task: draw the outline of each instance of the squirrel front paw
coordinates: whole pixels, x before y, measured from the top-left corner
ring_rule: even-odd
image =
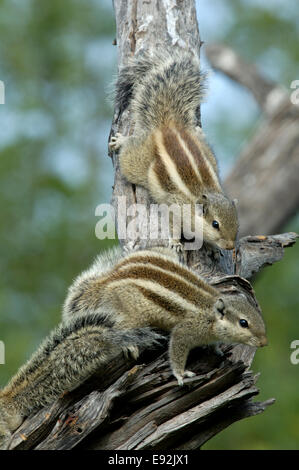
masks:
[[[179,254],[183,253],[183,245],[180,240],[178,240],[170,239],[169,243],[169,247],[174,250]]]
[[[115,151],[119,150],[120,148],[123,144],[126,139],[126,137],[119,133],[116,133],[115,136],[111,137],[109,144],[109,146],[110,150]]]
[[[124,255],[128,255],[135,251],[138,251],[140,248],[136,242],[136,240],[129,240],[123,248],[123,253]]]
[[[179,261],[184,262],[186,262],[186,252],[184,251],[184,247],[180,240],[172,239],[170,239],[169,242],[169,248],[175,252],[177,254]]]
[[[194,372],[187,370],[186,370],[181,374],[177,372],[175,372],[172,374],[176,377],[179,386],[183,386],[184,384],[184,377],[191,378],[189,377],[194,377],[196,374]]]

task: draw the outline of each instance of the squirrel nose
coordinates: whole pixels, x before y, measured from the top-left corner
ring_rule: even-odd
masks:
[[[233,242],[227,242],[226,245],[225,249],[230,250],[234,249],[235,247],[235,242],[231,241]]]
[[[260,346],[263,347],[267,345],[268,345],[268,341],[266,336],[263,336],[260,341]]]

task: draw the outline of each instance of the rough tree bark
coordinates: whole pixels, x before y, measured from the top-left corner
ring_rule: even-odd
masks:
[[[254,96],[264,114],[260,124],[255,134],[242,151],[232,171],[224,183],[229,193],[239,201],[238,208],[240,220],[241,235],[256,233],[270,234],[280,230],[287,221],[299,210],[299,187],[298,183],[299,165],[299,106],[291,102],[290,92],[279,85],[266,79],[260,74],[255,66],[246,63],[233,51],[224,45],[215,44],[206,46],[206,54],[213,67],[247,88]]]
[[[185,387],[178,387],[167,364],[166,343],[155,351],[144,351],[137,365],[132,361],[119,357],[97,374],[75,391],[62,397],[53,404],[27,419],[14,435],[10,447],[12,449],[161,449],[198,449],[214,435],[237,420],[262,412],[274,399],[261,403],[251,400],[259,393],[255,385],[257,378],[249,369],[256,349],[246,346],[223,347],[224,358],[217,355],[207,348],[197,348],[190,356],[188,366],[198,374],[194,377],[187,379]],[[117,41],[119,53],[119,65],[125,64],[128,58],[143,49],[163,47],[177,47],[189,49],[199,54],[201,42],[199,36],[194,0],[159,0],[148,2],[141,0],[114,0],[117,29]],[[220,252],[217,257],[206,245],[198,252],[188,252],[187,262],[211,283],[226,293],[233,285],[255,301],[254,293],[248,280],[263,267],[282,259],[284,248],[295,244],[296,234],[289,233],[275,236],[246,237],[241,239],[235,252]],[[144,189],[127,184],[120,174],[117,155],[113,154],[115,181],[112,204],[117,208],[118,196],[126,196],[127,206],[136,203],[149,205],[148,193]],[[112,134],[118,131],[126,134],[132,131],[129,113],[116,108],[112,128]],[[141,235],[134,244],[141,248],[149,243]],[[252,222],[252,231],[260,232],[258,223]],[[145,221],[139,218],[139,229],[145,228]],[[242,213],[241,223],[246,222],[246,214]],[[122,240],[124,246],[128,240]]]

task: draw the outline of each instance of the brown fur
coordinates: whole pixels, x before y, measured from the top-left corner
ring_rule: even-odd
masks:
[[[170,353],[171,368],[181,384],[184,374],[185,361],[181,358],[187,357],[189,350],[196,345],[214,343],[220,340],[224,342],[239,342],[259,346],[265,342],[265,327],[259,310],[243,295],[223,295],[215,288],[208,284],[194,272],[179,262],[173,250],[157,249],[145,250],[135,252],[118,261],[110,272],[96,276],[98,262],[85,274],[81,275],[70,289],[64,308],[64,317],[69,318],[78,313],[82,315],[90,313],[91,305],[97,313],[104,310],[110,312],[109,318],[115,323],[115,327],[122,329],[141,327],[157,327],[171,332]],[[72,311],[72,300],[84,284],[79,311]],[[244,330],[238,322],[241,317],[248,321],[249,328]],[[219,306],[227,313],[223,316],[218,310]],[[186,352],[180,355],[184,343]],[[173,338],[178,338],[178,342]]]
[[[170,332],[169,355],[171,369],[179,384],[183,384],[184,377],[194,374],[184,368],[190,350],[196,346],[224,342],[238,342],[258,347],[266,344],[265,326],[259,310],[244,294],[224,294],[208,284],[190,269],[179,263],[177,255],[173,250],[162,248],[133,252],[123,257],[117,250],[101,255],[87,271],[81,274],[71,287],[64,306],[63,321],[45,340],[31,358],[0,393],[0,448],[7,448],[12,431],[17,428],[25,417],[40,407],[53,402],[59,395],[72,390],[82,383],[100,367],[106,364],[119,353],[132,354],[134,358],[138,358],[138,345],[150,346],[155,344],[160,337],[150,328],[157,327]],[[242,328],[239,323],[240,318],[248,320],[248,328]]]
[[[202,94],[202,79],[197,58],[187,53],[178,54],[156,53],[153,57],[147,56],[133,60],[128,68],[121,70],[117,88],[118,106],[123,107],[130,106],[134,127],[134,135],[127,137],[117,134],[110,140],[110,147],[114,150],[119,150],[120,167],[123,175],[133,184],[139,184],[148,189],[153,200],[160,204],[190,204],[192,217],[192,232],[195,228],[194,218],[203,216],[203,239],[223,249],[234,249],[238,228],[238,219],[235,205],[225,195],[220,182],[216,159],[197,123],[198,108]],[[195,215],[195,204],[202,204],[205,210],[203,215]],[[219,228],[214,228],[212,224],[216,220],[219,224]],[[209,217],[205,216],[209,210]]]
[[[4,389],[0,391],[0,449],[7,448],[12,432],[21,424],[24,418],[43,406],[51,403],[61,395],[74,389],[80,385],[102,366],[122,352],[126,355],[131,354],[136,358],[138,353],[138,345],[149,346],[154,346],[160,336],[147,328],[141,330],[135,329],[129,331],[117,330],[104,313],[101,315],[89,315],[81,316],[76,315],[66,323],[61,323],[44,341],[28,362],[23,366]]]

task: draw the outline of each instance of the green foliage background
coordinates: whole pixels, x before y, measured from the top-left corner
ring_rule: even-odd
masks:
[[[6,365],[0,365],[0,386],[4,385],[9,378],[30,355],[41,340],[58,321],[67,288],[75,276],[90,264],[95,255],[109,244],[95,238],[95,207],[102,202],[109,202],[113,180],[112,166],[106,151],[112,111],[107,95],[112,77],[116,72],[117,52],[112,43],[115,33],[112,7],[108,1],[92,0],[85,2],[74,0],[43,2],[36,0],[0,0],[0,78],[6,85],[6,104],[0,106],[0,211],[1,215],[0,276],[0,338],[6,345]],[[299,367],[290,363],[290,343],[299,337],[298,306],[298,246],[288,250],[284,259],[273,267],[265,269],[255,282],[256,293],[267,321],[270,345],[257,353],[253,366],[254,370],[263,372],[258,384],[261,389],[260,400],[275,396],[278,402],[260,416],[237,423],[209,442],[204,448],[255,449],[299,449],[299,401],[298,390]],[[288,87],[298,77],[298,5],[292,0],[262,2],[257,0],[198,0],[198,12],[202,37],[206,42],[214,40],[224,41],[239,51],[244,58],[256,63],[264,73]],[[238,108],[233,109],[234,119],[221,107],[211,111],[212,117],[207,124],[221,165],[232,163],[242,142],[253,134],[259,116],[257,107],[247,120],[238,120]],[[298,218],[280,230],[299,231]],[[232,88],[238,93],[238,86],[231,83]],[[244,100],[250,100],[244,91]]]

